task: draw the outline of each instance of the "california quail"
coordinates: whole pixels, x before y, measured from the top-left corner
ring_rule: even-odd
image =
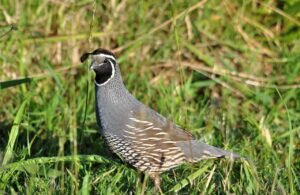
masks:
[[[111,149],[115,153],[124,161],[135,167],[139,170],[148,173],[153,180],[157,188],[161,191],[159,174],[164,171],[168,170],[185,162],[196,162],[205,159],[224,157],[231,158],[239,158],[239,155],[214,147],[193,139],[191,135],[153,110],[143,104],[130,94],[123,83],[119,67],[114,54],[107,50],[99,48],[90,53],[86,53],[82,55],[81,60],[83,62],[91,55],[92,61],[90,67],[96,74],[95,80],[96,108],[96,114],[97,122],[100,127],[100,131]]]

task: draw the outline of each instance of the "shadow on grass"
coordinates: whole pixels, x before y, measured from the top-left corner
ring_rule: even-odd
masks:
[[[44,131],[40,134],[36,136],[36,132],[29,132],[22,130],[19,133],[14,151],[19,155],[14,155],[14,160],[11,161],[15,162],[19,160],[18,159],[26,157],[24,158],[28,159],[40,157],[49,157],[61,155],[66,156],[74,155],[74,151],[72,147],[70,147],[73,143],[70,142],[70,140],[66,139],[63,142],[64,147],[60,146],[60,141],[61,137],[54,135],[54,133],[50,131]],[[92,124],[85,128],[96,130],[92,133],[88,132],[84,129],[79,127],[77,130],[77,154],[84,155],[97,155],[112,159],[119,161],[119,157],[110,151],[103,137],[99,134],[97,124]],[[9,135],[12,125],[9,121],[0,121],[0,162],[2,161],[7,145],[9,139]],[[35,137],[30,148],[30,156],[28,153],[28,137],[30,142],[33,137]],[[63,147],[63,151],[60,155],[59,152]]]
[[[0,166],[2,163],[3,157],[7,144],[9,136],[9,130],[11,129],[12,125],[10,122],[6,121],[0,121]]]

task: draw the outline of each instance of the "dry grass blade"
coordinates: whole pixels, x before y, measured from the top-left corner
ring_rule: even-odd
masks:
[[[250,18],[245,16],[241,16],[241,20],[242,19],[246,22],[261,30],[267,38],[273,39],[275,36],[273,32],[263,25],[256,21]]]
[[[213,68],[205,66],[204,65],[200,63],[193,62],[181,61],[182,65],[190,68],[197,71],[206,72],[215,75],[225,76],[230,78],[233,80],[240,82],[244,82],[244,84],[253,86],[257,87],[268,88],[291,89],[293,89],[300,88],[300,83],[288,84],[282,84],[278,85],[274,84],[268,84],[271,82],[269,78],[258,77],[248,74],[240,72],[235,72],[224,69],[218,66]],[[172,66],[178,62],[174,61],[168,61],[168,62],[161,64],[157,65],[164,67],[162,66],[168,67]],[[276,80],[271,81],[274,82],[282,81],[282,76],[277,77],[280,79]]]
[[[215,78],[217,77],[213,74],[208,74],[205,72],[199,70],[200,73],[209,78],[220,84],[222,86],[228,89],[234,93],[236,95],[242,98],[245,98],[246,97],[242,92],[237,89],[234,88],[227,83],[221,80],[222,79]]]
[[[300,22],[299,21],[295,19],[291,16],[283,11],[279,9],[274,7],[274,6],[269,5],[259,1],[256,2],[272,10],[282,16],[288,19],[292,22],[298,25],[299,26],[300,26]]]
[[[24,42],[26,44],[38,43],[53,42],[70,41],[70,37],[72,37],[73,40],[82,40],[86,39],[90,37],[94,38],[97,37],[107,36],[108,35],[102,32],[94,32],[90,34],[81,34],[65,35],[49,36],[45,37],[31,38],[25,39]]]
[[[151,30],[146,34],[130,42],[129,42],[123,46],[113,49],[113,52],[117,53],[120,52],[126,48],[132,45],[142,39],[160,30],[173,22],[173,21],[178,19],[186,14],[187,14],[199,8],[204,6],[204,5],[207,1],[208,0],[203,0],[199,2],[185,10],[181,12],[172,18],[168,20],[167,20],[161,24]]]
[[[202,194],[206,194],[208,187],[212,179],[213,174],[215,173],[216,166],[215,164],[212,170],[211,170],[208,178],[203,192],[202,193]]]

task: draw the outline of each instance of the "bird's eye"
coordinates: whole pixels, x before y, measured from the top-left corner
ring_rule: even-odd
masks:
[[[105,58],[104,63],[108,63],[108,59],[106,59]]]

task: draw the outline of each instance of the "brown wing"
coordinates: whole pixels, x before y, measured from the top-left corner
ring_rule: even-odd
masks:
[[[124,138],[128,140],[131,144],[132,149],[140,156],[135,158],[135,161],[130,163],[141,170],[158,171],[163,171],[171,168],[185,161],[186,157],[181,148],[176,145],[177,141],[187,141],[192,139],[192,136],[178,127],[174,123],[166,121],[166,119],[159,115],[159,117],[154,117],[153,113],[149,114],[145,114],[144,112],[132,112],[130,117],[126,120],[128,124],[124,124],[122,129]]]

